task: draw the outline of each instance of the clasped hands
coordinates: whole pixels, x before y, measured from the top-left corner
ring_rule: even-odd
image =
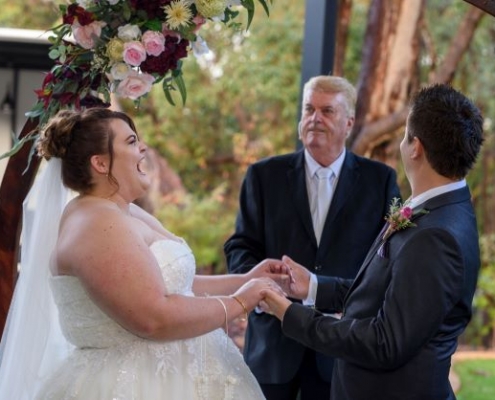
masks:
[[[273,259],[265,259],[254,267],[251,271],[246,274],[248,281],[247,285],[251,286],[256,285],[257,296],[253,296],[259,300],[256,306],[263,311],[273,315],[282,320],[286,310],[293,303],[286,297],[303,300],[308,296],[310,273],[306,268],[297,263],[287,256],[283,256],[281,260]],[[254,298],[250,295],[248,297]]]

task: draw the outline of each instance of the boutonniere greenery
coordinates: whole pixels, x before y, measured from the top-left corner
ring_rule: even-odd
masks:
[[[387,221],[388,225],[381,239],[382,241],[382,245],[379,250],[379,254],[386,257],[385,244],[388,238],[394,233],[400,230],[403,230],[410,227],[414,227],[417,225],[412,222],[412,217],[419,214],[425,214],[429,211],[422,209],[413,211],[413,209],[407,204],[407,200],[404,204],[401,203],[399,198],[393,198],[389,211],[385,219]]]

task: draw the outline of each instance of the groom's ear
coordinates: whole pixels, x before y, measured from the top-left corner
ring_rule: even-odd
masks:
[[[92,167],[98,174],[107,175],[109,174],[109,166],[108,157],[107,157],[103,155],[92,155],[90,159],[90,163]]]
[[[423,156],[424,154],[424,149],[423,145],[418,137],[415,136],[413,139],[411,155],[412,160],[413,159],[417,159]]]

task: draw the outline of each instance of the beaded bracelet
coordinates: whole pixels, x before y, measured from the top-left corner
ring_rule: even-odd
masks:
[[[245,304],[238,296],[234,295],[233,294],[232,298],[238,302],[241,306],[244,312],[245,316],[239,319],[242,321],[246,321],[248,317],[248,312],[247,308]]]
[[[212,297],[215,299],[220,302],[224,310],[225,316],[225,331],[228,337],[228,319],[227,308],[223,300],[219,297]]]

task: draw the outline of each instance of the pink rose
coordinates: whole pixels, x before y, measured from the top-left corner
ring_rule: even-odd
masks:
[[[124,45],[123,60],[128,64],[134,66],[139,66],[146,58],[146,51],[144,47],[141,42],[137,41],[125,42]]]
[[[142,38],[142,42],[146,51],[148,55],[158,56],[164,51],[165,47],[165,38],[163,34],[159,32],[148,30],[143,34]]]
[[[407,207],[403,207],[400,211],[401,216],[406,219],[410,219],[412,215],[412,209],[413,208],[405,206]]]
[[[76,20],[72,26],[72,31],[77,44],[86,49],[92,49],[95,45],[95,39],[100,38],[102,28],[107,24],[101,21],[95,21],[85,26],[81,26],[77,20]]]
[[[139,73],[135,71],[131,71],[126,78],[121,81],[117,87],[116,92],[121,97],[130,99],[135,100],[142,96],[150,91],[153,83],[155,79],[152,75],[144,73]]]
[[[193,31],[195,33],[200,29],[202,25],[206,23],[206,18],[205,18],[199,14],[195,16],[192,21],[195,25],[195,27]]]

